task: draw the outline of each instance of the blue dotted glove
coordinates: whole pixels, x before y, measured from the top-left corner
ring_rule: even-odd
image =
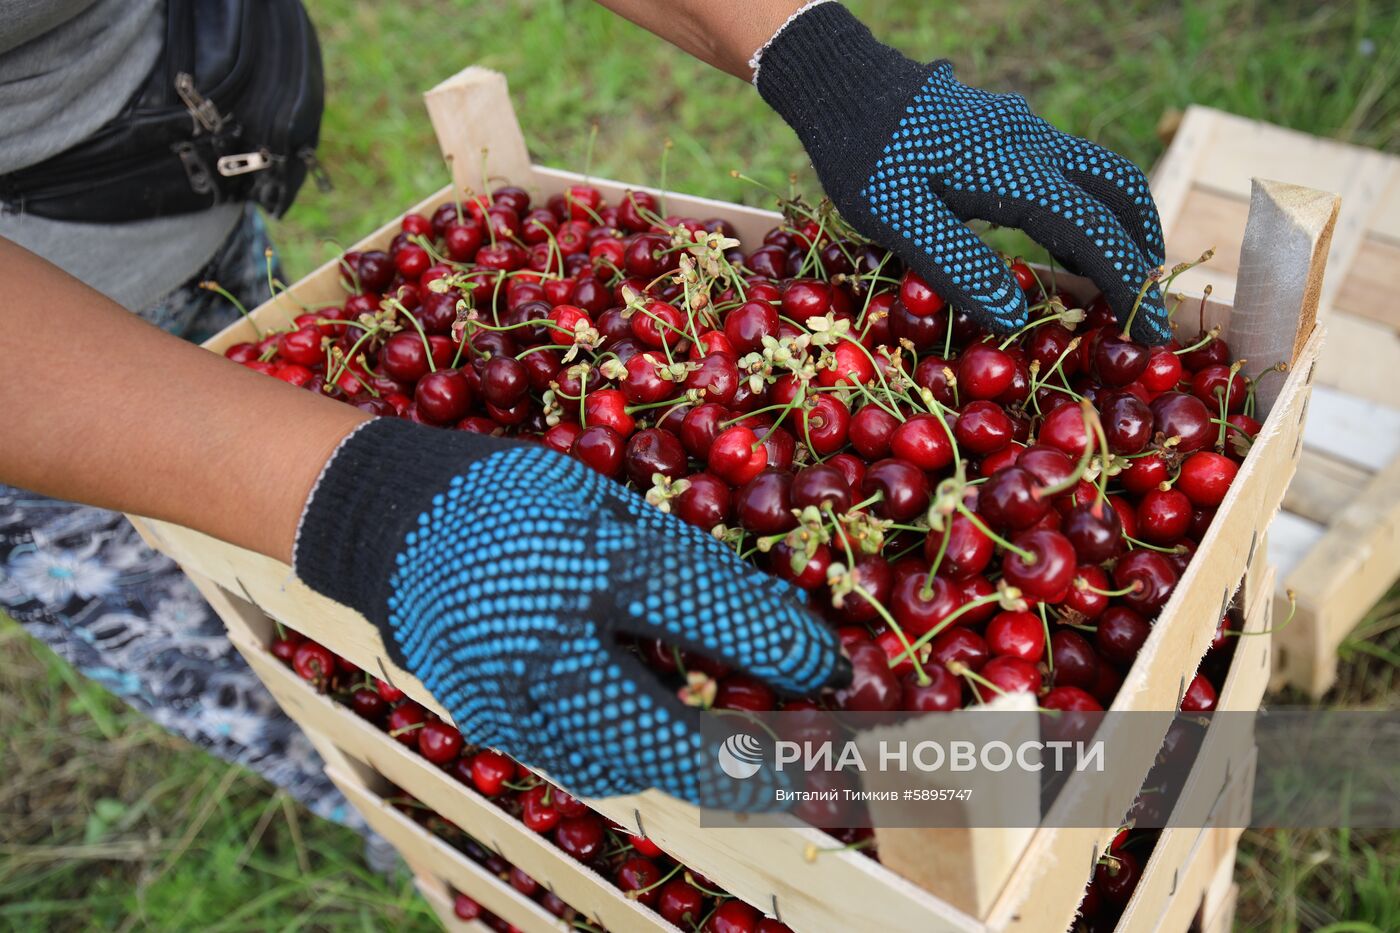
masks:
[[[584,466],[541,446],[379,418],[354,433],[332,457],[306,507],[296,545],[296,572],[311,588],[359,611],[380,628],[397,661],[421,680],[470,741],[499,749],[585,796],[611,796],[656,787],[697,804],[735,809],[773,808],[772,786],[721,778],[713,755],[702,755],[698,710],[684,706],[618,638],[656,638],[749,672],[783,690],[807,694],[850,672],[832,632],[804,609],[795,588],[740,561],[726,546]]]
[[[868,29],[838,3],[815,5],[787,25],[762,52],[755,81],[761,94],[798,133],[832,202],[858,231],[889,248],[951,304],[971,312],[983,325],[1003,333],[1027,322],[1026,302],[1006,264],[963,222],[974,218],[1023,229],[1070,269],[1091,278],[1104,293],[1121,322],[1127,319],[1149,274],[1164,258],[1160,221],[1143,173],[1129,161],[1091,142],[1062,133],[1030,111],[1022,96],[992,94],[959,83],[947,61],[920,65],[874,39]],[[1131,327],[1135,339],[1156,345],[1170,338],[1166,311],[1155,283],[1143,299]]]

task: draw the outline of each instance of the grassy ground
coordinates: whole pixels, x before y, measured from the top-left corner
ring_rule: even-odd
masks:
[[[12,622],[0,624],[0,926],[21,929],[116,929],[429,928],[430,918],[402,881],[386,881],[364,867],[357,838],[292,806],[259,781],[170,739],[28,641]],[[309,190],[275,232],[293,274],[302,274],[330,253],[325,239],[353,240],[446,180],[418,93],[472,61],[506,71],[527,137],[539,162],[581,167],[591,125],[600,126],[591,168],[600,175],[655,182],[665,139],[675,141],[668,172],[672,186],[710,196],[757,202],[762,195],[728,177],[734,167],[778,185],[793,171],[811,184],[791,132],[742,84],[691,62],[584,0],[526,0],[511,4],[311,0],[324,44],[330,96],[321,153],[337,184],[329,195]],[[1161,153],[1155,129],[1163,113],[1197,101],[1315,133],[1400,150],[1400,9],[1392,0],[1185,2],[1069,0],[862,0],[849,4],[910,55],[951,57],[970,83],[1025,92],[1040,113],[1070,131],[1089,135],[1147,165]],[[1400,839],[1393,834],[1249,833],[1241,862],[1241,926],[1267,929],[1400,930]],[[1400,601],[1384,603],[1350,641],[1337,704],[1394,704],[1400,693]]]

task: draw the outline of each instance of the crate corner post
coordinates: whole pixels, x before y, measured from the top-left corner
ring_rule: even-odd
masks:
[[[471,65],[424,93],[424,100],[443,156],[449,163],[455,188],[458,193],[474,191],[493,180],[501,180],[524,185],[532,176],[532,163],[510,95],[506,76],[498,71]]]
[[[1238,281],[1229,334],[1236,356],[1247,361],[1244,374],[1253,379],[1278,362],[1292,364],[1315,328],[1327,255],[1340,204],[1338,195],[1295,185],[1255,178],[1252,184],[1250,208],[1239,259]],[[1279,392],[1283,379],[1269,378],[1262,380],[1256,395],[1260,411],[1266,414]]]

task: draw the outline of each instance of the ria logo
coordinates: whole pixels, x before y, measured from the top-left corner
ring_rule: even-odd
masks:
[[[719,764],[724,773],[730,777],[739,780],[751,778],[761,769],[763,760],[762,747],[755,737],[746,733],[737,733],[729,737],[721,744],[716,753]]]

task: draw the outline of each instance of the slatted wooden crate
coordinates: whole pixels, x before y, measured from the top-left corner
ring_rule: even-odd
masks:
[[[1200,107],[1189,108],[1151,182],[1162,216],[1171,262],[1192,258],[1208,247],[1218,247],[1217,260],[1183,279],[1184,287],[1199,287],[1208,279],[1223,300],[1231,301],[1238,271],[1233,259],[1243,241],[1252,175],[1259,175],[1337,192],[1343,197],[1320,299],[1329,341],[1320,358],[1300,465],[1270,539],[1281,588],[1296,592],[1297,616],[1279,635],[1274,687],[1289,684],[1316,695],[1324,693],[1336,679],[1336,647],[1400,574],[1400,158]]]
[[[449,890],[466,892],[488,909],[527,931],[567,929],[561,922],[383,801],[390,787],[405,790],[578,908],[591,923],[616,931],[672,929],[664,921],[483,798],[342,705],[316,691],[271,655],[267,647],[274,634],[274,621],[255,606],[196,573],[191,577],[226,623],[231,640],[289,715],[301,726],[328,763],[328,773],[369,823],[404,855],[426,897],[451,928],[480,929],[452,917]],[[1182,796],[1206,794],[1217,801],[1207,827],[1177,826],[1162,831],[1117,930],[1123,933],[1184,933],[1193,921],[1216,914],[1232,882],[1235,851],[1253,787],[1253,746],[1239,744],[1239,730],[1209,730]],[[1260,550],[1249,572],[1258,579],[1260,598],[1245,608],[1242,637],[1219,695],[1219,710],[1237,711],[1256,709],[1268,679],[1272,572]],[[917,923],[906,917],[897,930],[941,929],[936,917]],[[1096,851],[1081,869],[1086,882]],[[830,923],[798,929],[834,930]]]
[[[1097,853],[1103,851],[1149,767],[1162,736],[1141,735],[1142,754],[1102,776],[1076,776],[1069,797],[1093,800],[1103,819],[1097,828],[1054,828],[879,831],[883,865],[857,853],[838,851],[809,859],[810,847],[830,848],[830,838],[808,827],[701,829],[696,808],[655,792],[589,802],[604,815],[643,835],[731,892],[802,931],[833,929],[833,918],[859,918],[869,926],[895,930],[1039,930],[1068,926]],[[1313,191],[1261,182],[1250,222],[1270,248],[1247,250],[1239,265],[1259,272],[1235,302],[1205,302],[1206,326],[1220,325],[1236,349],[1263,369],[1277,360],[1293,361],[1286,378],[1273,380],[1261,409],[1272,413],[1211,528],[1125,682],[1114,709],[1174,710],[1224,610],[1256,556],[1297,461],[1315,360],[1323,335],[1314,325],[1316,297],[1335,211],[1335,198]],[[309,591],[285,565],[180,527],[136,518],[148,540],[189,570],[236,633],[240,606],[248,606],[328,645],[357,666],[381,675],[430,708],[446,715],[416,679],[392,665],[376,630],[360,616]],[[547,196],[581,180],[580,175],[531,165],[500,74],[470,68],[427,94],[428,110],[462,189],[479,185],[484,150],[487,173]],[[252,315],[265,326],[281,326],[308,304],[337,300],[343,295],[335,263],[328,263]],[[668,212],[729,219],[746,242],[755,242],[780,218],[770,212],[666,192]],[[410,766],[396,759],[359,760],[319,738],[339,779]],[[487,817],[454,785],[454,800],[440,801],[471,832]],[[311,699],[278,687],[273,670],[260,670],[295,718],[306,718]],[[575,865],[567,883],[575,901],[604,894]],[[241,322],[206,344],[216,352],[252,336],[252,326]],[[399,229],[397,218],[356,246],[382,249]],[[410,209],[427,213],[454,196],[447,187]],[[589,178],[614,203],[628,186]],[[340,721],[328,734],[339,738],[354,733],[349,722]],[[1082,289],[1087,284],[1062,275],[1060,281]],[[499,826],[501,847],[515,838]],[[444,854],[429,846],[428,860]]]

